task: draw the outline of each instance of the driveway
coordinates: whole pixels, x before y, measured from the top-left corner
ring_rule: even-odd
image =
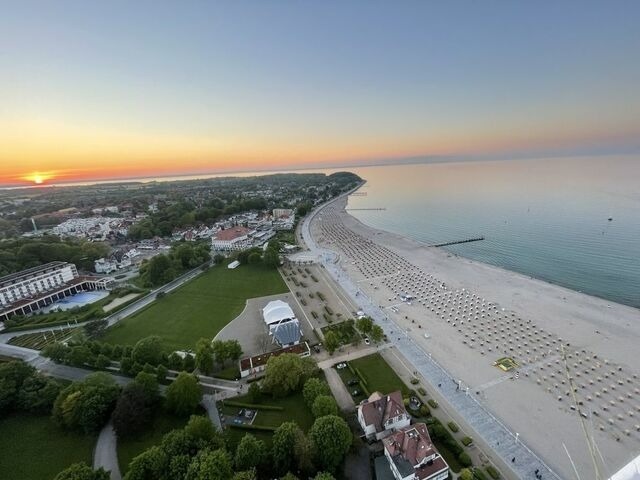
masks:
[[[117,453],[117,438],[111,421],[101,430],[96,444],[94,453],[93,466],[96,469],[101,467],[110,472],[110,480],[120,480],[122,478],[119,467]]]
[[[340,409],[344,411],[353,411],[355,404],[352,398],[341,379],[336,370],[331,367],[326,367],[324,371],[326,378],[333,395],[337,402]]]

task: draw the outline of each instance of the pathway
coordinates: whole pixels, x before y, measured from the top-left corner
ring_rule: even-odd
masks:
[[[201,404],[206,409],[208,416],[211,421],[217,428],[222,431],[222,424],[220,419],[220,415],[216,405],[216,400],[212,395],[206,394],[203,396]]]
[[[334,397],[340,409],[344,411],[354,411],[355,403],[352,397],[346,388],[339,375],[335,369],[331,367],[323,369],[327,381]]]
[[[111,420],[100,432],[94,451],[93,466],[96,469],[101,467],[110,472],[110,480],[121,480],[122,477],[120,472],[117,454],[117,439]]]

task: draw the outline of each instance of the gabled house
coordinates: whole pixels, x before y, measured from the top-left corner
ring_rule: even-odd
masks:
[[[396,480],[443,480],[447,478],[449,473],[449,467],[434,446],[430,438],[426,425],[421,422],[398,430],[387,437],[383,441],[384,453],[389,463],[391,471]]]
[[[410,425],[410,416],[406,411],[400,391],[395,391],[383,396],[380,392],[373,392],[368,399],[361,402],[358,408],[358,420],[368,440],[380,440],[396,430]]]

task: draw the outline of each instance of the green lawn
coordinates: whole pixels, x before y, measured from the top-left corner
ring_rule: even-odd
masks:
[[[295,421],[305,433],[311,428],[314,421],[313,415],[305,403],[301,392],[289,396],[284,398],[273,398],[269,395],[262,395],[258,404],[270,405],[283,407],[282,411],[259,410],[254,421],[254,425],[270,426],[277,427],[282,423],[289,421]],[[245,433],[250,433],[270,445],[272,433],[263,431],[227,428],[227,435],[232,451]],[[235,415],[241,407],[235,407],[224,405],[220,401],[219,406],[221,413],[228,415]],[[233,401],[250,403],[246,395],[234,397]]]
[[[164,435],[174,429],[180,429],[184,427],[188,421],[188,418],[178,417],[171,415],[162,408],[148,429],[138,436],[131,438],[118,439],[117,446],[118,460],[121,472],[124,475],[128,469],[130,462],[138,455],[149,448],[160,443]],[[203,411],[198,414],[205,414]]]
[[[367,383],[367,388],[370,392],[379,391],[384,394],[397,390],[402,390],[403,396],[408,394],[409,389],[380,355],[381,354],[375,354],[360,358],[349,362],[352,367],[359,370]]]
[[[67,432],[56,426],[49,416],[38,416],[23,414],[16,414],[0,420],[0,477],[4,480],[50,480],[59,472],[73,463],[84,461],[91,464],[96,437]]]
[[[194,347],[196,341],[201,337],[212,338],[227,324],[243,311],[247,299],[251,298],[284,293],[288,290],[278,271],[262,265],[246,265],[230,270],[224,265],[211,268],[179,289],[154,302],[151,306],[135,315],[120,322],[106,332],[102,340],[115,344],[134,344],[140,339],[150,335],[158,335],[162,337],[167,348],[174,350]]]

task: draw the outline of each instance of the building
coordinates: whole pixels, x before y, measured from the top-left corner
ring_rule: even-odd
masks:
[[[251,236],[253,235],[254,231],[242,226],[235,226],[227,229],[218,231],[212,238],[212,249],[215,251],[232,251],[243,250],[252,246]]]
[[[291,230],[295,222],[295,212],[291,209],[284,209],[280,208],[278,209],[274,209],[272,213],[273,217],[273,225],[274,229],[279,230]]]
[[[5,320],[16,314],[26,315],[65,297],[89,290],[105,290],[114,279],[107,277],[103,278],[85,277],[79,276],[76,266],[70,263],[62,262],[52,262],[41,266],[35,267],[0,278],[0,321]]]
[[[255,356],[242,359],[239,362],[240,374],[241,372],[241,379],[251,375],[257,375],[265,370],[269,358],[285,353],[293,353],[297,354],[301,357],[309,357],[311,352],[309,346],[305,341],[296,345]]]
[[[285,302],[281,300],[276,300],[268,303],[262,310],[262,315],[268,330],[274,341],[283,347],[287,347],[300,343],[301,333],[299,322],[290,306]]]
[[[404,406],[402,395],[400,391],[395,391],[383,396],[380,392],[373,392],[368,399],[361,402],[357,410],[357,415],[358,421],[365,435],[368,440],[379,440],[387,436],[397,430],[410,425],[411,419]]]
[[[424,423],[418,423],[403,428],[393,433],[383,440],[384,454],[388,461],[395,480],[443,480],[448,478],[449,468],[446,462],[437,451],[430,438],[427,427]]]

